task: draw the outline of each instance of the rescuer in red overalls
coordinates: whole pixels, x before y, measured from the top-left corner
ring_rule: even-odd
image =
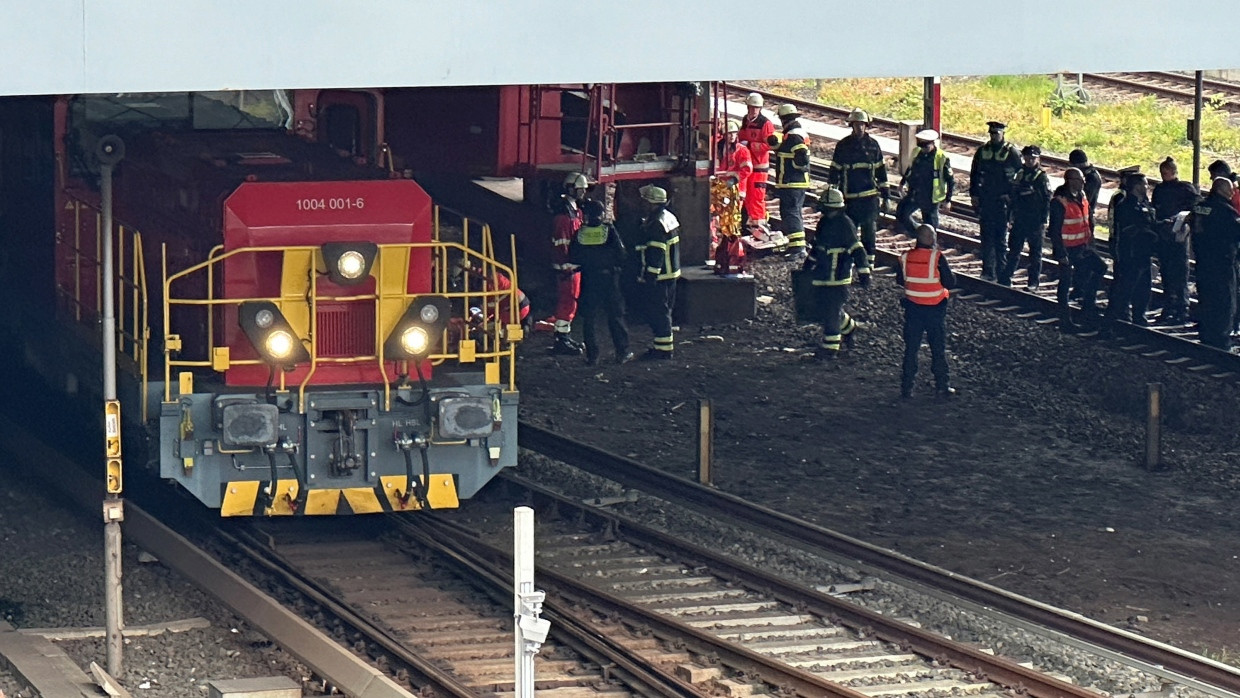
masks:
[[[752,157],[753,173],[749,180],[745,198],[745,212],[747,220],[747,227],[761,231],[763,236],[770,230],[767,224],[766,197],[767,182],[770,168],[770,153],[772,149],[768,141],[776,132],[775,124],[761,113],[764,102],[763,96],[755,92],[746,97],[747,114],[742,120],[738,134],[739,142],[746,144]]]
[[[741,240],[741,211],[746,199],[749,182],[754,170],[750,150],[738,140],[740,123],[729,119],[719,155],[719,170],[716,177],[723,180],[718,187],[713,181],[711,203],[713,219],[712,240],[712,257],[715,261],[714,273],[721,275],[736,275],[744,272],[745,253]]]
[[[580,291],[580,274],[577,265],[572,262],[570,256],[570,246],[582,223],[581,204],[589,183],[583,174],[574,172],[567,175],[563,186],[564,190],[556,203],[552,234],[552,268],[556,274],[557,292],[555,315],[539,324],[553,324],[555,340],[550,350],[553,354],[580,355],[582,346],[571,338],[571,323],[577,312],[577,301]]]

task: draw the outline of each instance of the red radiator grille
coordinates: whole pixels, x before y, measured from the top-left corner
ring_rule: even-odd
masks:
[[[373,301],[353,301],[349,302],[322,302],[318,303],[316,348],[319,356],[329,358],[342,358],[360,356],[370,356],[375,354],[375,322]]]

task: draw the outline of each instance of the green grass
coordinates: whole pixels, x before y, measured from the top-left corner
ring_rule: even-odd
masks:
[[[1122,101],[1099,95],[1088,105],[1056,103],[1058,113],[1051,116],[1049,126],[1042,126],[1042,110],[1054,102],[1055,80],[1041,75],[945,78],[942,87],[942,116],[944,131],[984,137],[987,121],[996,120],[1008,123],[1008,138],[1017,144],[1039,144],[1045,151],[1065,156],[1072,148],[1084,148],[1096,164],[1116,168],[1137,164],[1153,174],[1164,157],[1171,154],[1181,165],[1181,176],[1190,179],[1191,146],[1185,137],[1186,121],[1191,115],[1191,106],[1158,104],[1153,97]],[[783,81],[769,85],[773,88],[802,95],[813,94],[824,104],[865,109],[877,115],[904,120],[921,120],[922,108],[922,79],[859,79],[808,81]],[[1240,157],[1240,128],[1229,125],[1226,114],[1207,103],[1202,120],[1203,167],[1217,157],[1230,161],[1234,169]]]

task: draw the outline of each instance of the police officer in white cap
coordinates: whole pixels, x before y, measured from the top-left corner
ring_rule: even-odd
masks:
[[[672,311],[675,301],[677,279],[681,276],[679,245],[680,226],[677,217],[667,209],[668,195],[666,189],[653,185],[645,185],[639,190],[643,201],[643,216],[640,227],[642,241],[635,248],[640,257],[641,268],[637,281],[642,285],[641,306],[654,335],[652,346],[640,359],[645,360],[667,360],[673,358],[674,345]]]
[[[901,186],[903,195],[896,211],[896,218],[908,235],[913,236],[917,228],[917,224],[912,217],[914,210],[920,210],[921,222],[936,228],[939,224],[940,206],[951,198],[954,188],[954,181],[949,157],[937,146],[938,132],[930,128],[916,133],[917,147],[910,165],[903,174]]]

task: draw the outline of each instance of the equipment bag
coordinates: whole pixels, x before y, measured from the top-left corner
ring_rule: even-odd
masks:
[[[791,272],[791,284],[793,292],[795,313],[797,322],[801,324],[816,323],[821,321],[820,313],[817,307],[817,297],[816,288],[813,284],[813,272],[809,270],[796,269]]]

